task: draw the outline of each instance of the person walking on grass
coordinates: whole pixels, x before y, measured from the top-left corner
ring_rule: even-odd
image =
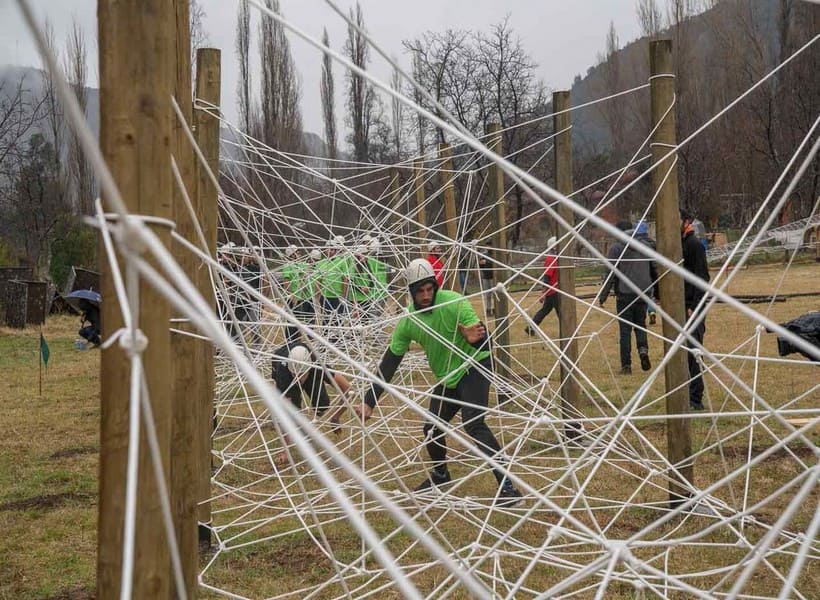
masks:
[[[417,259],[410,262],[404,272],[412,301],[396,327],[378,368],[379,377],[384,383],[389,383],[412,342],[417,342],[425,352],[428,363],[438,381],[430,400],[429,413],[448,424],[460,410],[464,429],[482,452],[500,462],[504,461],[500,445],[484,420],[488,405],[491,364],[488,333],[468,301],[456,291],[440,290],[432,265],[425,259]],[[445,434],[431,418],[423,427],[427,451],[433,463],[432,469],[413,491],[420,492],[452,482],[447,464]],[[499,486],[495,499],[497,505],[512,506],[520,500],[521,494],[499,469],[492,469]],[[363,420],[368,419],[384,389],[380,383],[373,383],[360,405],[353,407]]]
[[[647,295],[657,298],[655,291],[657,276],[655,264],[637,249],[618,241],[610,248],[607,258],[613,266],[599,294],[599,303],[603,307],[613,287],[616,297],[616,307],[618,318],[621,374],[628,375],[632,374],[631,363],[631,336],[634,331],[641,367],[645,371],[651,370],[646,329],[646,317],[647,303],[620,278],[626,278]],[[634,235],[631,223],[622,220],[616,226],[628,235]]]
[[[710,281],[705,248],[697,237],[693,224],[695,220],[693,215],[685,210],[680,210],[683,267],[706,282]],[[690,408],[697,411],[704,410],[703,400],[704,388],[700,364],[696,354],[691,351],[693,345],[687,341],[688,353],[688,367],[690,376],[689,389]],[[684,285],[684,297],[687,319],[691,320],[697,317],[696,311],[704,295],[702,290],[685,280]],[[692,337],[702,346],[705,333],[705,317],[691,332]]]
[[[539,299],[543,304],[533,317],[534,325],[539,326],[546,316],[553,310],[560,316],[560,297],[557,292],[558,290],[558,257],[554,254],[554,250],[557,243],[557,238],[553,236],[548,239],[544,267],[544,272],[542,277],[545,287]],[[523,329],[527,335],[532,336],[536,335],[535,331],[528,325]]]

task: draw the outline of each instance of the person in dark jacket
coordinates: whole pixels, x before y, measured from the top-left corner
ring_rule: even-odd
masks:
[[[710,280],[705,250],[695,233],[693,224],[694,218],[692,214],[684,210],[680,210],[681,224],[683,267],[706,282]],[[688,353],[688,364],[690,377],[689,390],[690,409],[695,410],[704,410],[703,401],[704,387],[699,360],[692,351]],[[705,293],[698,287],[685,280],[684,285],[684,296],[687,319],[692,319]],[[705,318],[691,332],[692,337],[702,346],[705,332]],[[687,343],[687,347],[692,347],[691,343]]]
[[[88,341],[94,347],[101,345],[101,326],[100,311],[99,307],[92,302],[84,298],[79,300],[78,304],[79,308],[83,311],[81,324],[81,328],[78,333],[81,337]]]
[[[599,295],[599,302],[603,306],[613,286],[616,297],[616,308],[619,320],[619,335],[621,374],[627,375],[631,374],[631,336],[634,331],[642,370],[646,371],[651,368],[646,330],[646,317],[647,303],[626,285],[614,271],[610,271]],[[655,264],[637,249],[631,246],[627,246],[621,242],[616,242],[610,249],[607,257],[617,271],[647,295],[657,298],[655,286],[658,279]],[[621,221],[616,226],[629,235],[633,235],[632,224],[626,221]]]

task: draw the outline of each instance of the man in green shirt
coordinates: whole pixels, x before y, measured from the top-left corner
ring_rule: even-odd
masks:
[[[426,259],[415,259],[406,268],[405,273],[412,302],[406,315],[400,320],[379,366],[381,380],[389,384],[411,342],[416,341],[424,350],[430,368],[439,381],[432,394],[429,409],[433,416],[448,423],[461,410],[464,429],[483,453],[499,462],[504,462],[499,443],[484,421],[489,395],[491,364],[488,333],[469,302],[458,292],[439,289],[432,266]],[[427,421],[423,427],[427,451],[433,463],[433,469],[414,491],[421,491],[449,483],[451,478],[447,465],[445,433],[433,421]],[[495,504],[510,506],[519,502],[521,494],[500,470],[492,469],[499,485]],[[374,382],[356,411],[364,420],[368,419],[384,387]]]
[[[346,297],[348,292],[349,278],[347,271],[347,264],[348,258],[340,253],[344,250],[344,237],[336,236],[330,240],[326,253],[326,257],[317,264],[317,276],[325,325],[338,320],[340,315],[346,311]]]
[[[381,308],[382,301],[388,296],[388,278],[391,272],[391,267],[379,258],[381,250],[381,244],[378,239],[373,239],[369,245],[368,267],[373,276],[374,284],[370,292],[370,297],[371,307],[377,310]]]
[[[315,293],[313,280],[310,273],[311,268],[306,261],[302,259],[300,250],[294,245],[290,245],[285,251],[285,256],[288,261],[282,269],[282,275],[288,295],[288,307],[295,318],[306,324],[313,324],[315,313],[313,298]],[[289,325],[286,329],[286,342],[293,342],[300,337],[298,327]]]

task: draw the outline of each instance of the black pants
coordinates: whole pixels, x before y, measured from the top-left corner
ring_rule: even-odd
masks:
[[[545,296],[542,306],[532,318],[536,325],[540,325],[544,318],[553,310],[560,316],[560,298],[558,293]]]
[[[687,353],[688,359],[688,366],[690,378],[689,389],[689,400],[694,403],[701,404],[704,392],[704,385],[699,361],[693,353]],[[691,333],[692,337],[702,346],[705,333],[705,321],[699,324]],[[687,341],[687,347],[692,348],[692,343]]]
[[[314,323],[315,309],[312,300],[292,300],[288,302],[288,306],[294,317],[303,323],[310,325]],[[286,339],[288,343],[295,341],[300,337],[299,329],[295,326],[290,325],[286,329]]]
[[[474,441],[479,449],[486,455],[500,460],[500,444],[484,421],[484,417],[488,406],[490,381],[482,371],[491,369],[491,358],[487,357],[479,363],[481,370],[475,366],[469,369],[455,388],[448,389],[441,385],[436,386],[429,410],[432,414],[449,423],[460,410],[465,431]],[[431,422],[426,422],[423,429],[426,441],[427,452],[434,463],[434,468],[440,471],[445,469],[447,448],[444,432]],[[493,468],[493,473],[499,483],[503,481],[505,475]],[[461,401],[466,405],[456,404],[439,398],[438,396]]]
[[[85,339],[94,345],[101,345],[101,339],[99,334],[91,324],[80,329],[78,333],[81,337]]]
[[[322,296],[321,301],[324,320],[325,325],[339,324],[343,315],[347,314],[347,307],[339,297],[326,297]]]
[[[616,296],[616,307],[619,318],[619,335],[621,367],[631,366],[631,334],[634,329],[637,348],[639,352],[648,350],[647,334],[645,330],[646,324],[646,303],[634,296],[620,296]]]

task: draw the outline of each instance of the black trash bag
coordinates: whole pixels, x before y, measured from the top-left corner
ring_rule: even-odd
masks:
[[[820,311],[814,311],[800,316],[788,322],[780,324],[786,329],[805,340],[816,347],[820,350]],[[797,348],[787,341],[779,337],[777,339],[778,352],[781,357],[796,352],[815,362],[820,362],[820,360]]]

